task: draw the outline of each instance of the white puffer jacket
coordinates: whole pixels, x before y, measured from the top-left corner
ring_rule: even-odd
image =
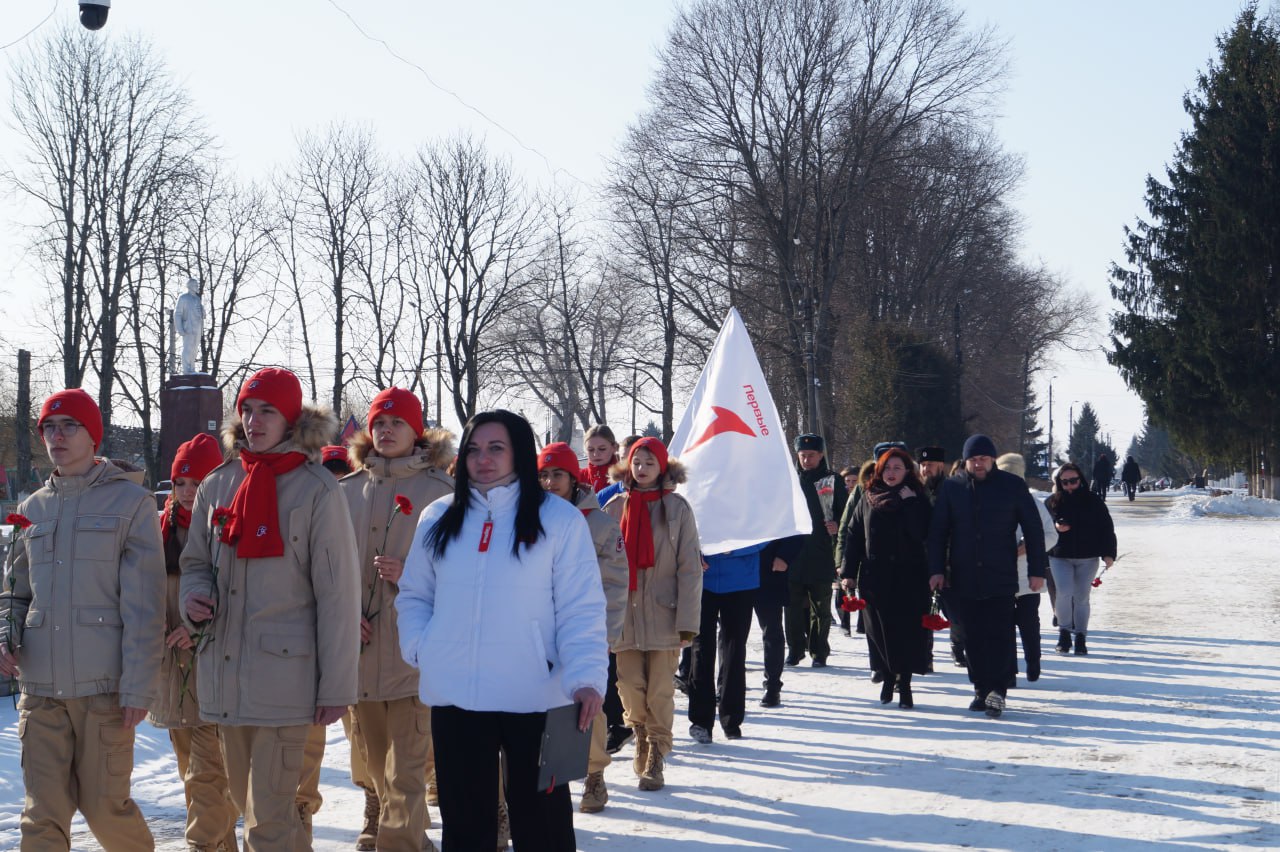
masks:
[[[406,662],[420,669],[420,699],[430,706],[450,705],[473,711],[540,712],[571,703],[574,691],[587,686],[604,695],[608,664],[604,598],[594,544],[582,512],[567,501],[547,497],[539,511],[545,534],[531,547],[521,546],[519,560],[512,555],[519,482],[482,493],[473,490],[462,530],[438,560],[425,545],[427,534],[455,498],[448,496],[433,502],[421,515],[395,601],[401,650]],[[486,519],[494,523],[487,551],[478,550]]]

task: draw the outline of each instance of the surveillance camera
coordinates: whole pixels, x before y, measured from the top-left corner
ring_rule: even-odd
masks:
[[[80,22],[86,29],[95,31],[101,29],[106,24],[111,0],[78,0]]]

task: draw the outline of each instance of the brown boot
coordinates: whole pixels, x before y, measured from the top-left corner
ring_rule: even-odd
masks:
[[[586,777],[579,810],[584,813],[597,813],[603,810],[608,800],[608,794],[603,771],[589,773]]]
[[[380,802],[375,792],[368,789],[364,789],[365,802],[363,826],[356,842],[356,849],[360,852],[371,852],[376,849],[376,841],[380,818]]]
[[[501,852],[507,848],[511,840],[510,823],[508,805],[504,802],[498,805],[498,827],[497,850]]]
[[[307,845],[310,846],[313,837],[312,830],[312,815],[309,805],[305,803],[297,803],[296,805],[300,821],[307,840]]]
[[[636,776],[639,777],[643,775],[648,761],[648,755],[650,748],[645,728],[638,725],[633,728],[635,735],[635,752],[633,760],[633,769]]]
[[[433,769],[428,773],[427,780],[427,784],[426,801],[428,805],[438,807],[439,801],[438,789],[435,770]]]
[[[663,773],[664,763],[663,756],[658,746],[651,746],[648,752],[645,771],[641,776],[639,782],[639,790],[654,791],[662,789],[664,785],[664,777]]]

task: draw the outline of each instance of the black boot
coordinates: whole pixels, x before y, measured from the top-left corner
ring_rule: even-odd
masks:
[[[776,707],[780,705],[780,686],[768,685],[763,696],[760,701],[760,706],[768,708]]]
[[[954,664],[958,667],[967,668],[967,659],[964,646],[953,642],[951,645],[951,652]]]
[[[1056,646],[1056,651],[1061,654],[1065,654],[1070,653],[1072,645],[1072,639],[1070,631],[1066,630],[1060,630],[1059,640]]]
[[[900,698],[899,703],[899,707],[903,709],[909,709],[914,706],[911,688],[911,681],[912,675],[909,673],[905,673],[899,676],[898,685]]]
[[[986,694],[979,689],[975,688],[975,696],[968,709],[973,712],[984,712],[986,708]]]
[[[1086,645],[1085,633],[1076,633],[1075,638],[1074,653],[1077,655],[1087,655],[1088,651]]]
[[[892,700],[895,687],[895,676],[890,674],[885,677],[881,687],[880,700],[882,704],[889,704]]]

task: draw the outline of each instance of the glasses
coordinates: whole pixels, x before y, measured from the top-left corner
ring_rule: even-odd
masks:
[[[1064,485],[1073,485],[1077,484],[1081,481],[1079,477],[1070,477],[1072,478],[1063,477],[1060,482]]]
[[[60,434],[65,437],[69,438],[75,436],[82,427],[82,424],[74,421],[66,421],[61,423],[49,422],[42,424],[41,429],[43,435],[46,440],[51,439]]]

